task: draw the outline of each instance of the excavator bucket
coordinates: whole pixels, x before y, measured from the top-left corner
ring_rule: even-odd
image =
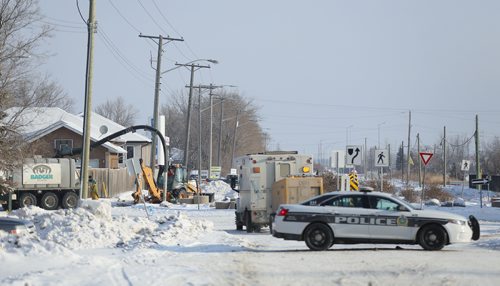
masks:
[[[149,193],[151,197],[152,203],[160,203],[162,200],[160,191],[157,187],[155,182],[154,182],[152,169],[144,165],[143,161],[141,160],[140,162],[144,180],[145,182],[148,187]]]

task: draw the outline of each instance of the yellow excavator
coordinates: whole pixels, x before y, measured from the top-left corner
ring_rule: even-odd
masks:
[[[142,187],[141,180],[147,185],[149,192],[149,201],[153,203],[160,203],[162,200],[162,194],[161,190],[157,186],[155,182],[154,182],[152,169],[146,166],[145,165],[142,159],[140,159],[140,163],[142,172],[141,176],[143,180],[136,179],[136,191],[131,195],[134,199],[134,203],[139,203],[141,198],[142,192]]]
[[[169,165],[169,169],[167,173],[167,188],[170,192],[167,192],[167,201],[175,201],[181,198],[189,198],[200,191],[197,187],[192,185],[187,182],[187,172],[185,168],[178,164]],[[148,201],[152,203],[162,203],[164,191],[158,187],[154,180],[153,173],[150,167],[147,167],[144,163],[142,159],[140,159],[140,164],[142,172],[141,174],[142,180],[137,181],[143,181],[147,186],[149,193]],[[140,202],[142,186],[140,182],[136,182],[136,191],[131,195],[134,199],[134,203]],[[164,177],[159,176],[157,181],[162,182]],[[161,182],[159,185],[163,185]],[[161,170],[159,173],[162,174]]]

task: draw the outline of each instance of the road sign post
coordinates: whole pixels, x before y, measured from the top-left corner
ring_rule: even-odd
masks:
[[[380,167],[380,181],[381,179],[380,187],[380,191],[383,192],[383,182],[384,172],[383,168],[389,166],[390,159],[389,158],[389,153],[387,149],[381,149],[379,150],[375,150],[375,162],[374,162],[376,167]]]
[[[488,189],[488,197],[489,195],[489,189],[490,179],[488,178],[476,178],[478,179],[473,179],[471,182],[472,185],[482,187],[480,186],[487,185]],[[480,199],[481,209],[483,204],[482,188],[480,188]]]
[[[362,165],[362,160],[363,156],[362,151],[362,146],[351,145],[346,147],[346,166],[354,167],[356,165]]]
[[[464,189],[466,174],[470,169],[470,160],[462,160],[461,167],[461,171],[463,171],[463,180],[461,196],[463,198],[464,193]]]
[[[433,155],[433,153],[429,152],[420,152],[419,154],[423,163],[424,163],[424,169],[422,186],[421,197],[421,209],[423,209],[424,196],[425,184],[426,166],[429,162]]]

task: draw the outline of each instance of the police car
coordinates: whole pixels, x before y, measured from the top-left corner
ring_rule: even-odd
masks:
[[[414,208],[407,202],[389,194],[379,192],[364,191],[360,192],[331,192],[310,199],[300,204],[288,204],[280,205],[273,219],[271,230],[274,237],[290,240],[304,241],[311,250],[327,250],[335,243],[343,243],[347,244],[362,243],[419,244],[426,250],[439,250],[448,244],[466,242],[479,239],[479,224],[476,218],[471,215],[468,220],[462,216],[446,212],[430,210],[419,210]]]

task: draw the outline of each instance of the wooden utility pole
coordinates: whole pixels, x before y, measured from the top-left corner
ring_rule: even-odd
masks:
[[[417,158],[419,163],[419,170],[418,174],[419,182],[419,187],[422,187],[422,163],[420,159],[421,158]],[[418,153],[417,156],[420,156],[420,150],[421,152],[420,143],[420,137],[418,132],[417,137],[417,149]]]
[[[443,145],[443,159],[444,163],[443,172],[443,186],[446,187],[446,179],[447,167],[446,144],[446,126],[444,126]]]
[[[161,62],[163,51],[163,40],[167,40],[167,43],[173,41],[184,41],[184,39],[179,39],[167,37],[163,37],[162,35],[156,36],[149,36],[140,34],[139,37],[146,38],[154,40],[158,40],[157,47],[158,45],[157,58],[156,72],[155,81],[154,104],[153,117],[153,127],[158,130],[159,126],[158,120],[159,112],[159,97],[161,81]],[[150,158],[150,166],[154,173],[155,163],[155,154],[157,146],[157,135],[152,132],[152,142]],[[164,162],[164,164],[168,165],[168,162]],[[165,149],[164,152],[168,152]]]
[[[404,180],[404,141],[402,141],[401,148],[401,176],[402,174],[401,181],[403,184]]]
[[[89,0],[89,17],[87,23],[88,33],[87,56],[86,70],[85,91],[84,113],[83,138],[83,147],[81,159],[80,189],[80,198],[88,198],[88,173],[90,153],[90,132],[91,112],[92,86],[93,64],[94,34],[96,32],[95,13],[95,0]]]
[[[179,66],[190,67],[190,82],[189,89],[188,106],[187,119],[186,126],[187,124],[185,141],[184,160],[184,165],[187,169],[188,167],[189,153],[189,148],[191,120],[191,116],[192,94],[193,88],[194,72],[197,70],[203,68],[210,68],[210,66],[208,65],[200,65],[192,63],[188,64],[180,64],[176,63],[176,66]],[[217,63],[217,61],[213,60],[206,60],[213,63]],[[201,171],[200,169],[199,172]]]
[[[479,130],[478,115],[476,115],[476,122],[475,141],[475,149],[476,169],[476,179],[481,179],[482,175],[480,166],[479,149]],[[482,187],[481,185],[477,185],[477,189],[479,190],[480,194],[480,203],[481,209],[483,204],[482,199]]]
[[[408,138],[407,155],[407,178],[406,182],[407,186],[409,184],[410,174],[410,148],[411,142],[410,144],[411,136],[411,109],[409,112],[409,117],[408,134]]]

